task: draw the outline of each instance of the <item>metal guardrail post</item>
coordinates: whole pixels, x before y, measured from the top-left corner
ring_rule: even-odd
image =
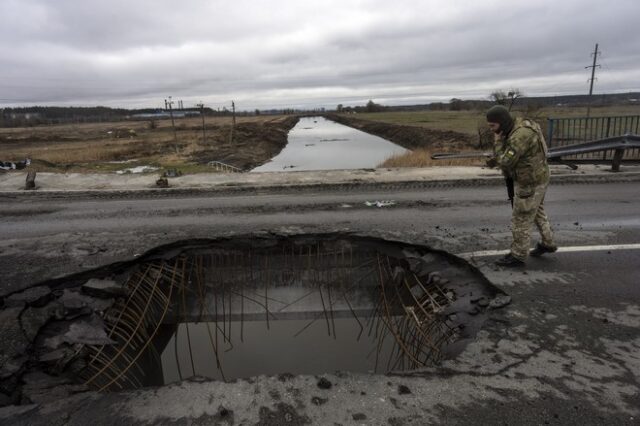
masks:
[[[607,120],[606,129],[605,138],[608,138],[610,135],[610,129],[611,121],[611,117],[608,117]],[[606,160],[607,155],[607,151],[603,151],[603,155],[602,159],[605,160]],[[616,150],[616,156],[617,154],[618,150],[617,152]],[[618,165],[618,170],[619,168],[619,163]]]
[[[619,172],[621,163],[625,150],[623,149],[615,149],[614,154],[612,162],[612,169],[610,169],[614,172]]]

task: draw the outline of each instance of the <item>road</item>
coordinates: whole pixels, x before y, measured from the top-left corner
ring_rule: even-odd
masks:
[[[384,192],[326,191],[314,193],[297,192],[224,196],[201,195],[193,197],[95,200],[89,199],[41,199],[21,198],[2,203],[0,209],[2,241],[0,245],[0,274],[25,283],[39,281],[58,275],[101,265],[107,262],[131,258],[157,246],[181,239],[208,238],[265,231],[274,232],[331,232],[340,231],[389,236],[426,244],[455,253],[503,248],[508,246],[510,210],[503,190],[497,187],[398,190]],[[639,189],[636,183],[610,183],[606,184],[563,185],[551,186],[547,196],[548,211],[560,245],[565,246],[582,245],[640,243]],[[41,257],[32,274],[15,276],[15,261],[29,251],[29,258]],[[365,206],[365,201],[394,200],[395,206],[378,208]]]
[[[639,424],[640,414],[640,239],[640,190],[637,183],[560,184],[549,188],[546,205],[559,245],[570,250],[538,259],[530,259],[525,270],[501,270],[492,266],[496,251],[508,248],[510,210],[503,187],[424,189],[398,188],[392,191],[325,190],[320,192],[250,193],[244,195],[106,199],[17,198],[1,205],[0,273],[5,277],[2,292],[12,291],[35,282],[138,256],[151,248],[181,240],[266,232],[289,233],[351,232],[422,244],[465,255],[496,285],[513,297],[512,304],[496,313],[458,359],[445,362],[439,370],[418,375],[391,377],[346,375],[328,376],[335,386],[333,391],[319,391],[307,377],[294,378],[292,382],[306,400],[295,408],[297,414],[319,424],[348,423],[352,413],[367,413],[369,421],[396,424],[561,424]],[[217,407],[180,408],[179,401],[189,396],[176,388],[163,396],[138,395],[157,410],[140,413],[134,408],[141,400],[131,397],[122,407],[127,419],[152,423],[178,418],[196,418],[203,413],[215,414]],[[199,383],[235,412],[238,422],[259,416],[247,397],[232,398],[233,384],[213,386]],[[276,379],[260,378],[262,404],[278,404],[268,397],[269,390],[281,390],[282,403],[296,405]],[[385,383],[404,383],[413,393],[401,397]],[[327,392],[328,402],[321,407],[307,402],[319,392]],[[396,204],[385,207],[367,207],[365,201],[393,200]],[[37,411],[10,420],[37,423]],[[358,398],[343,392],[370,389]],[[89,405],[74,416],[90,416]],[[92,401],[97,414],[103,400]]]

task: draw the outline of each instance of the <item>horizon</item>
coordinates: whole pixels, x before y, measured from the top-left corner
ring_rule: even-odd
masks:
[[[99,108],[122,109],[131,111],[138,110],[160,110],[165,111],[165,107],[153,107],[149,106],[135,107],[114,106],[102,105],[98,104],[94,105],[66,105],[53,103],[49,105],[41,104],[9,106],[0,106],[0,110],[6,109],[51,108]],[[257,110],[262,111],[277,111],[290,110],[306,112],[312,111],[316,111],[320,109],[335,110],[338,104],[331,107],[321,107],[295,108],[286,106],[281,108],[271,107],[267,107]],[[403,104],[379,104],[380,106],[389,108],[418,106],[442,103],[448,104],[452,98],[445,97],[447,101],[439,101],[411,104],[407,103]],[[581,96],[588,97],[588,94],[576,93],[563,94],[540,96],[532,96],[526,95],[516,98],[520,100],[527,99]],[[600,97],[614,95],[625,95],[640,94],[640,91],[624,91],[620,92],[598,93],[592,97]],[[487,96],[483,98],[454,98],[466,102],[491,102],[491,98]],[[343,104],[342,106],[346,108],[364,107],[370,99],[368,99],[362,103],[349,105]],[[179,111],[197,109],[198,107],[194,105],[181,108],[174,107],[172,111]],[[243,113],[255,112],[257,108],[249,109],[244,109],[236,108],[236,112]],[[224,107],[215,108],[205,105],[204,107],[214,111],[222,111]]]

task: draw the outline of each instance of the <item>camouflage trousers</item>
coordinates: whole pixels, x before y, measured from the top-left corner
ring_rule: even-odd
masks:
[[[529,253],[532,225],[535,224],[541,236],[541,243],[547,246],[553,246],[553,234],[550,226],[549,221],[544,209],[544,199],[548,183],[532,187],[517,187],[514,201],[514,205],[511,222],[513,239],[511,247],[511,254],[515,257],[521,260],[525,260]]]

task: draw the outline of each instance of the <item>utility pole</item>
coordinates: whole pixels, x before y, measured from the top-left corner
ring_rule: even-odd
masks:
[[[593,59],[593,64],[584,68],[586,69],[591,68],[591,78],[589,79],[590,83],[589,95],[588,102],[587,113],[587,117],[589,119],[591,102],[595,77],[595,71],[596,67],[601,67],[597,62],[597,56],[602,52],[598,52],[598,43],[596,43],[594,52],[592,53]]]
[[[203,143],[206,143],[205,124],[204,109],[204,105],[202,102],[198,104],[195,105],[200,108],[200,111],[202,119],[202,123],[203,139]]]
[[[167,105],[168,106],[171,120],[174,137],[175,146],[176,154],[178,151],[178,145],[177,136],[174,119],[172,111],[172,104],[174,103],[171,96],[168,97],[168,102],[165,98],[165,105]]]
[[[235,146],[234,134],[236,122],[235,109],[235,104],[233,100],[232,103],[232,124],[230,136],[231,142],[232,145]]]

